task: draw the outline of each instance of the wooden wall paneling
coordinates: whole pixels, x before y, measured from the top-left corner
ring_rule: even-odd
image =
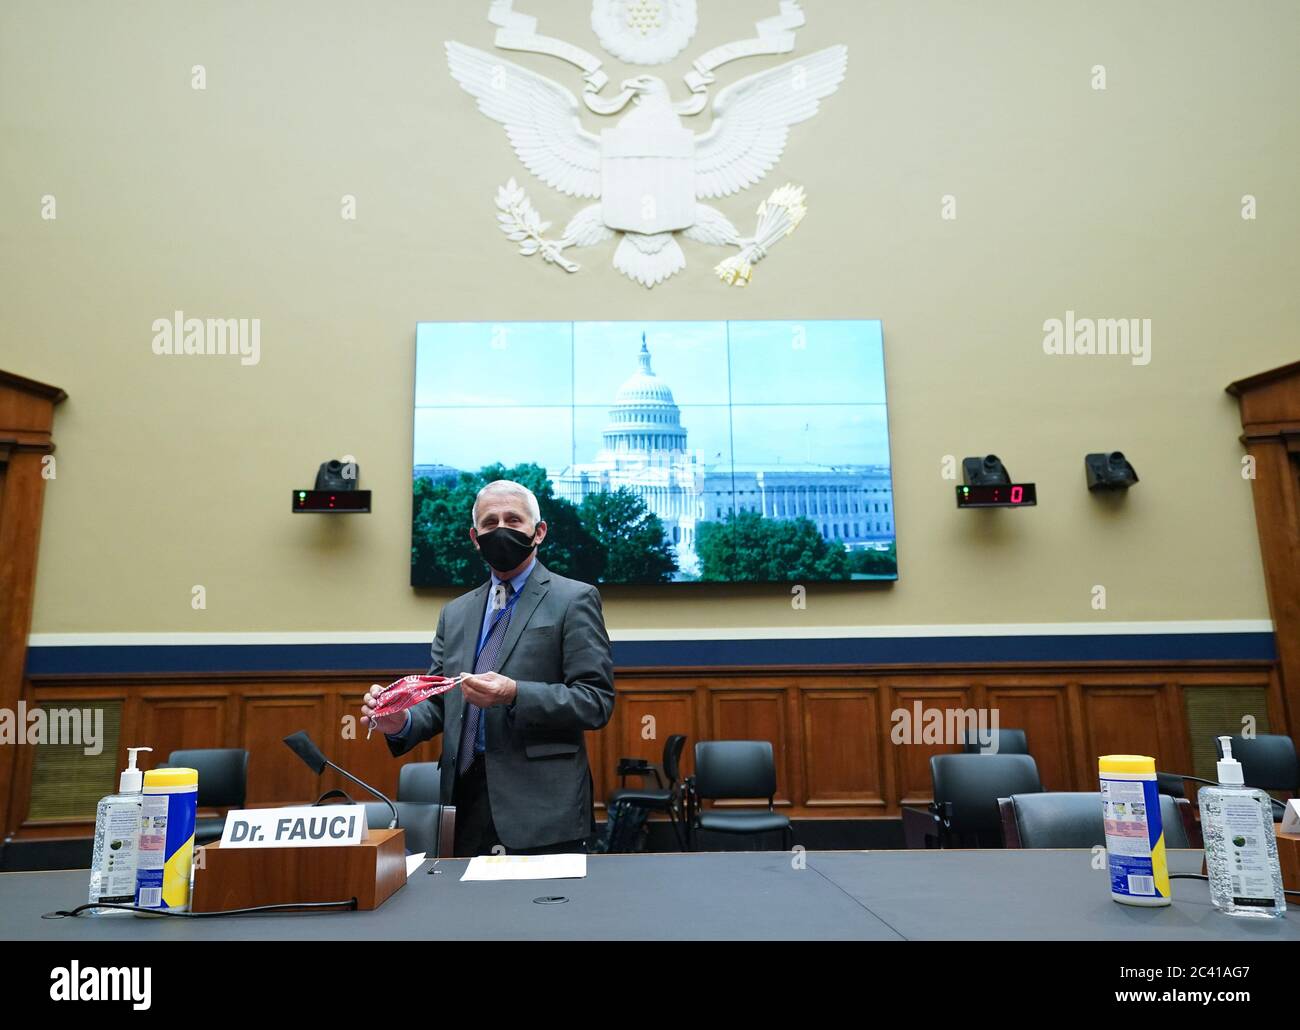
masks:
[[[1107,677],[1100,682],[1083,681],[1084,730],[1086,769],[1080,789],[1088,790],[1097,789],[1097,758],[1109,754],[1131,754],[1150,755],[1155,758],[1157,769],[1163,771],[1173,770],[1186,748],[1186,732],[1181,713],[1174,710],[1173,691],[1169,683],[1160,679],[1123,683],[1123,677]]]
[[[1072,790],[1079,791],[1091,790],[1093,784],[1097,782],[1096,756],[1091,753],[1091,743],[1087,734],[1087,719],[1083,684],[1076,678],[1071,678],[1066,685],[1066,705],[1068,714],[1070,734],[1074,743],[1071,749]]]
[[[880,731],[895,768],[898,806],[927,806],[933,796],[929,759],[935,754],[960,752],[961,748],[954,742],[924,743],[924,721],[918,724],[916,705],[919,701],[922,721],[929,710],[967,709],[973,707],[973,687],[969,676],[953,675],[888,680],[889,712]],[[894,723],[895,712],[905,715],[907,719]],[[902,736],[904,743],[895,743],[895,738]],[[903,733],[910,728],[910,735]]]
[[[988,679],[984,684],[983,707],[998,711],[998,728],[1019,728],[1026,732],[1029,749],[1036,762],[1044,789],[1051,791],[1073,790],[1076,779],[1069,728],[1068,684],[1063,680],[1016,675]]]
[[[1168,764],[1164,766],[1157,765],[1158,771],[1191,774],[1193,770],[1193,763],[1185,697],[1185,689],[1196,689],[1196,685],[1180,678],[1169,684],[1168,704],[1172,719],[1180,728],[1178,733],[1173,735],[1170,744],[1172,750],[1167,759]],[[1185,788],[1193,785],[1184,783]],[[1195,797],[1194,790],[1191,797]]]
[[[708,679],[701,678],[694,681],[693,699],[696,730],[696,736],[687,742],[684,758],[684,776],[693,776],[695,771],[694,758],[694,749],[696,744],[704,740],[721,739],[715,731],[714,713],[710,701],[712,693]]]
[[[1286,733],[1296,738],[1300,727],[1290,720],[1284,695],[1279,670],[1275,666],[1269,670],[1267,678],[1269,725],[1276,728],[1273,732]]]
[[[799,739],[803,788],[799,795],[803,805],[829,816],[880,814],[889,805],[885,790],[884,759],[880,718],[880,688],[862,677],[819,677],[804,683],[797,693],[801,716]]]
[[[876,695],[877,715],[877,724],[880,728],[880,740],[882,777],[882,792],[885,802],[884,813],[896,817],[902,806],[902,786],[895,748],[890,741],[889,734],[891,727],[890,718],[894,703],[894,693],[886,679],[871,678],[869,682]]]
[[[272,684],[249,686],[243,698],[242,738],[238,745],[250,751],[247,804],[251,807],[268,807],[313,801],[323,792],[347,782],[330,771],[319,778],[292,752],[283,744],[283,737],[303,729],[319,744],[331,736],[333,727],[328,723],[333,714],[326,689],[296,684],[277,687]]]
[[[789,740],[789,727],[784,685],[761,677],[748,676],[738,681],[744,686],[726,686],[712,691],[710,697],[711,731],[708,740],[769,740],[773,748],[777,783],[776,806],[789,807],[792,803],[792,787],[793,777]],[[722,806],[736,805],[741,802],[721,801]]]
[[[803,687],[823,677],[811,672],[793,677],[783,677],[773,683],[783,689],[784,715],[785,724],[789,729],[784,738],[786,750],[783,763],[789,777],[789,782],[783,791],[789,797],[792,810],[809,811],[809,784],[806,765],[807,756],[811,748],[805,737],[803,713]],[[783,792],[779,777],[780,764],[778,764],[778,796]]]
[[[682,756],[682,765],[693,770],[693,745],[700,739],[696,717],[695,688],[689,684],[677,686],[671,681],[648,681],[644,687],[638,686],[619,691],[611,726],[613,733],[606,732],[602,735],[609,745],[603,756],[605,772],[613,786],[619,785],[615,772],[620,757],[641,758],[657,766],[661,764],[665,743],[672,734],[686,734],[687,743]]]
[[[226,747],[231,699],[230,687],[211,686],[206,689],[194,686],[170,685],[137,688],[128,694],[130,708],[125,714],[121,746],[123,767],[126,760],[126,747],[150,746],[153,752],[140,755],[140,768],[151,769],[167,764],[169,754],[176,750]]]
[[[897,816],[901,805],[922,806],[930,800],[929,756],[958,749],[955,742],[892,744],[893,711],[962,709],[998,708],[1000,726],[1024,728],[1048,789],[1096,790],[1096,756],[1129,749],[1156,755],[1163,770],[1186,771],[1189,744],[1182,696],[1199,687],[1254,686],[1267,689],[1274,730],[1285,727],[1281,691],[1275,671],[1267,661],[1119,665],[892,668],[832,667],[755,669],[620,670],[615,714],[605,730],[588,734],[596,806],[618,784],[613,769],[624,754],[660,762],[663,740],[676,731],[689,736],[682,771],[693,773],[692,746],[703,739],[763,739],[772,741],[778,768],[779,802],[795,818]],[[244,747],[250,751],[250,805],[308,803],[335,782],[360,800],[360,791],[336,776],[316,778],[281,742],[288,733],[305,728],[331,759],[392,793],[403,761],[436,761],[441,740],[424,743],[400,759],[391,758],[382,740],[342,736],[341,717],[356,714],[365,688],[388,673],[294,673],[40,677],[28,687],[28,703],[72,703],[117,698],[124,702],[118,767],[125,763],[125,745],[139,743],[159,748],[148,768],[174,749],[203,746]],[[54,827],[28,821],[32,748],[18,748],[14,792],[20,837],[88,834],[90,825]],[[654,715],[657,740],[641,739],[641,716]]]

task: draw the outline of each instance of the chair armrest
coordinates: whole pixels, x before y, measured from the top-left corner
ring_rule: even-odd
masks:
[[[999,812],[1002,824],[1003,846],[1007,849],[1022,849],[1022,844],[1016,819],[1014,803],[1011,798],[998,798]]]
[[[438,858],[449,858],[454,857],[454,846],[456,811],[455,805],[441,805],[439,816]]]

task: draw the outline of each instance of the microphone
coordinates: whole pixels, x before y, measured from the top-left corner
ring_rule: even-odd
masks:
[[[296,754],[319,776],[327,766],[358,785],[384,802],[393,813],[388,829],[398,828],[398,811],[392,801],[380,791],[328,760],[305,731],[298,731],[283,739],[284,743]]]

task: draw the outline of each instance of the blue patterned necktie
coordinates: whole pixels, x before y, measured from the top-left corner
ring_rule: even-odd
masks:
[[[481,648],[474,666],[474,674],[496,670],[504,638],[509,624],[512,606],[510,602],[515,592],[511,582],[503,582],[502,607],[493,621]],[[479,728],[483,711],[481,707],[466,701],[457,767],[460,774],[466,772],[474,760]]]

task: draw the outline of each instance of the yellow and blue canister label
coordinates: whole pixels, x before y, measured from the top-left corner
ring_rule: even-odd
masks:
[[[1145,756],[1105,756],[1099,760],[1099,776],[1111,894],[1117,900],[1140,904],[1167,904],[1171,896],[1157,779],[1153,759]]]
[[[189,906],[191,870],[197,809],[197,770],[176,768],[147,771],[144,775],[140,839],[137,868],[136,903],[137,907],[167,910],[185,910]]]

